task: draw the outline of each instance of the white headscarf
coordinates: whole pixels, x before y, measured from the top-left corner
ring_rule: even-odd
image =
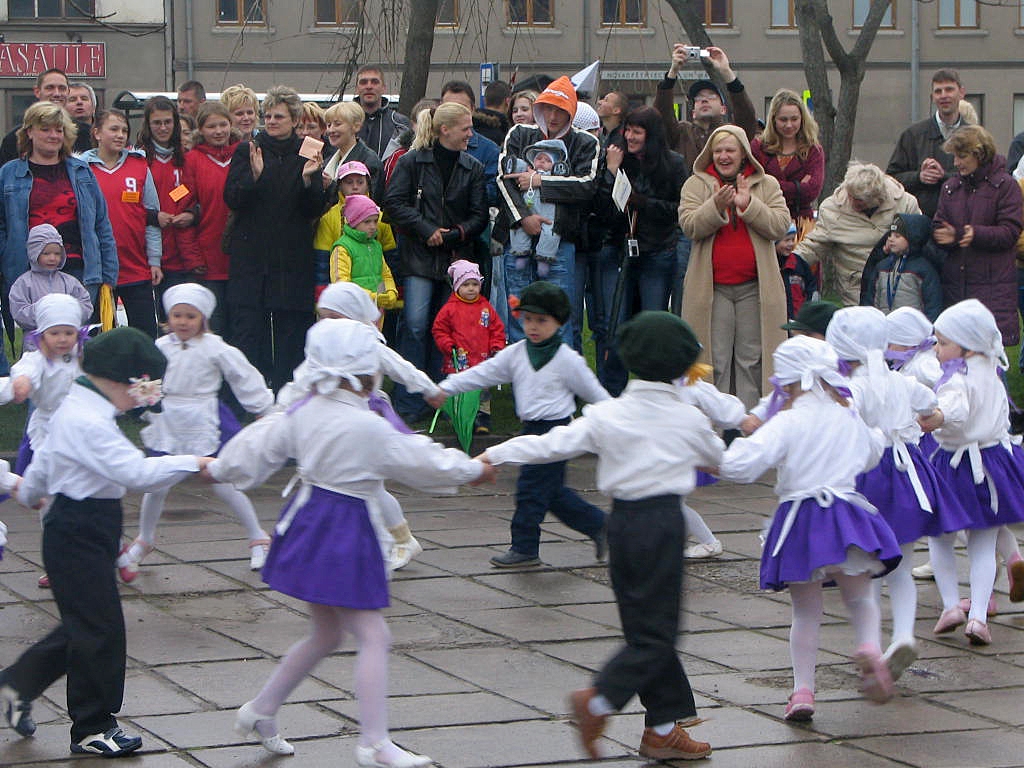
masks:
[[[381,346],[376,329],[358,321],[349,319],[325,319],[314,324],[306,334],[304,365],[296,369],[295,384],[303,390],[327,395],[337,389],[341,381],[345,381],[358,393],[364,389],[357,376],[375,376],[378,372]]]
[[[835,350],[824,341],[807,336],[795,336],[785,341],[777,347],[773,354],[774,368],[774,377],[780,385],[800,382],[802,390],[811,390],[815,385],[817,380],[821,379],[837,387],[846,386],[847,381],[837,370],[838,359]]]
[[[885,317],[887,344],[893,344],[910,347],[915,347],[930,337],[932,333],[932,324],[923,313],[913,307],[906,306],[896,309]]]
[[[370,325],[375,324],[380,316],[380,312],[376,305],[365,290],[354,283],[346,282],[336,282],[327,286],[321,294],[317,304],[317,309],[324,309],[336,312],[350,319]]]
[[[976,299],[967,299],[948,308],[941,313],[934,323],[935,331],[967,350],[982,354],[997,362],[1002,368],[1009,368],[1002,341],[1002,337],[992,313],[983,303]]]
[[[869,376],[884,375],[887,369],[884,357],[887,335],[885,316],[881,311],[873,307],[863,306],[854,306],[837,310],[830,321],[826,333],[826,341],[835,351],[840,360],[857,361],[866,365]]]
[[[169,313],[176,304],[186,304],[193,307],[200,312],[204,319],[204,323],[212,314],[216,307],[216,298],[212,291],[205,287],[196,283],[181,283],[168,288],[163,294],[162,301],[165,312]]]
[[[34,303],[33,308],[35,313],[36,329],[40,334],[50,328],[63,325],[70,326],[77,330],[81,327],[83,320],[83,313],[82,306],[77,299],[67,294],[53,293],[44,296]]]

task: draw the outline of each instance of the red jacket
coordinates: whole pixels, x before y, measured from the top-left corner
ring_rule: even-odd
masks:
[[[223,148],[215,148],[205,144],[200,144],[186,154],[185,180],[200,208],[200,218],[196,229],[198,247],[202,262],[207,265],[206,280],[227,280],[229,276],[229,257],[222,249],[222,237],[230,210],[224,200],[224,190],[232,156],[237,145],[231,144]]]
[[[811,218],[824,181],[825,159],[821,145],[814,145],[809,151],[806,159],[801,160],[799,155],[792,156],[784,169],[777,155],[765,153],[760,139],[754,139],[751,143],[752,154],[760,162],[766,173],[775,177],[779,182],[792,218]],[[805,184],[801,181],[807,176],[811,177]]]
[[[163,157],[157,156],[148,159],[150,169],[159,198],[161,211],[174,215],[194,209],[195,199],[192,190],[185,182],[185,167],[173,165],[173,156]],[[203,265],[197,245],[195,226],[181,228],[171,225],[162,228],[162,267],[164,271],[179,272],[190,272]],[[185,185],[175,196],[186,193],[176,201],[171,198],[170,192]]]
[[[452,359],[452,350],[455,349],[459,362],[459,370],[476,365],[505,347],[505,329],[497,312],[487,299],[482,296],[470,304],[453,292],[445,305],[440,309],[433,323],[432,331],[435,342],[443,356],[443,373],[448,374],[457,371]]]

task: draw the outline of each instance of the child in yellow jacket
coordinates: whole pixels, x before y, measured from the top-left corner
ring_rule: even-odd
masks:
[[[384,258],[381,245],[376,239],[381,210],[368,196],[352,194],[346,198],[344,209],[345,222],[341,236],[336,240],[331,252],[329,269],[331,282],[353,282],[366,290],[379,308],[386,310],[397,307],[398,292],[391,272]]]

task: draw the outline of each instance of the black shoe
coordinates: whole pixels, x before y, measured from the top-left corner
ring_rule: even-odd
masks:
[[[509,549],[506,553],[490,558],[490,562],[493,566],[501,568],[507,568],[540,565],[540,559],[537,555],[531,556]]]
[[[69,745],[72,753],[81,753],[96,754],[109,758],[124,756],[140,748],[142,744],[141,736],[131,736],[125,733],[118,725],[104,733],[91,735],[76,743]]]
[[[20,735],[25,737],[31,736],[35,733],[37,726],[31,714],[32,705],[30,701],[21,700],[17,692],[8,685],[0,685],[0,706],[7,724]]]
[[[594,544],[595,560],[602,562],[606,559],[607,554],[606,533],[606,528],[603,526],[600,531],[590,538]]]
[[[475,420],[474,429],[475,434],[490,434],[491,430],[491,418],[489,414],[483,413],[478,413]]]

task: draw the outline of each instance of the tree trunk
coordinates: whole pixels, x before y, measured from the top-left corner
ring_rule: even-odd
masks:
[[[425,97],[430,68],[435,26],[440,0],[414,0],[410,5],[409,23],[405,45],[404,72],[401,84],[399,110],[407,115],[416,102]]]

